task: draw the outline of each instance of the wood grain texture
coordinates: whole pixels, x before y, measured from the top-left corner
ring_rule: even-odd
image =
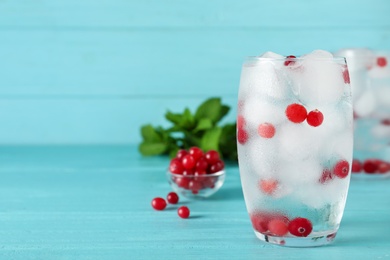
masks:
[[[184,256],[188,259],[256,259],[260,257],[270,259],[372,259],[389,257],[390,207],[390,194],[387,181],[352,181],[342,224],[334,244],[326,247],[301,249],[283,248],[260,243],[253,233],[245,207],[240,184],[238,168],[234,166],[228,167],[226,181],[221,190],[207,200],[197,201],[181,200],[181,205],[189,205],[192,217],[186,220],[180,219],[176,214],[176,206],[170,206],[163,212],[154,211],[149,204],[154,196],[164,196],[171,190],[164,175],[169,159],[157,157],[146,159],[139,156],[134,146],[78,146],[50,147],[2,146],[0,150],[0,202],[1,206],[0,257],[7,259],[176,259]]]

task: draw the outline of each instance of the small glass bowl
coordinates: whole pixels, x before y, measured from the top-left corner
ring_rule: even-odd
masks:
[[[215,173],[202,175],[200,176],[188,175],[184,176],[180,174],[174,174],[167,170],[167,175],[168,181],[174,191],[188,198],[206,198],[212,195],[220,189],[224,182],[225,178],[225,169]]]

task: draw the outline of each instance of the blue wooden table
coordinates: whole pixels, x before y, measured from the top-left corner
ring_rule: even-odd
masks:
[[[165,196],[171,190],[165,176],[168,159],[163,157],[144,158],[139,155],[135,146],[49,146],[45,147],[23,146],[2,146],[0,150],[0,259],[209,259],[390,259],[390,180],[374,181],[352,181],[342,224],[334,244],[325,247],[300,249],[279,247],[261,243],[254,235],[246,211],[241,188],[238,169],[235,165],[227,167],[227,179],[221,190],[207,200],[191,201],[181,198],[180,205],[187,205],[191,210],[191,218],[181,220],[176,213],[177,206],[168,206],[166,210],[159,212],[152,209],[150,202],[156,196]]]

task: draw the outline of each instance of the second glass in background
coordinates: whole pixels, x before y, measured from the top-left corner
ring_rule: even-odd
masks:
[[[353,97],[354,121],[354,159],[352,167],[353,177],[372,179],[390,177],[390,63],[390,52],[375,51],[364,48],[352,48],[339,50],[335,55],[346,57],[348,65]]]

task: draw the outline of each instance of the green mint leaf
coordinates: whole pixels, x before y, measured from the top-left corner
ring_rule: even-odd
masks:
[[[156,143],[148,142],[142,142],[139,146],[139,150],[142,155],[147,156],[159,155],[163,154],[166,150],[167,148],[167,144],[163,142]]]
[[[203,118],[199,120],[194,130],[192,131],[195,133],[199,132],[200,131],[209,129],[213,127],[213,125],[212,121],[208,118]]]
[[[226,105],[222,105],[218,119],[219,122],[223,117],[227,115],[230,110],[230,107]]]
[[[220,151],[219,150],[219,140],[222,130],[220,127],[214,127],[214,128],[207,130],[203,136],[202,136],[200,144],[200,148],[205,151],[212,150]]]
[[[220,98],[210,98],[200,105],[197,110],[195,114],[195,119],[199,122],[202,118],[206,118],[210,119],[213,124],[217,123],[219,121],[221,113],[222,107]]]
[[[192,129],[194,127],[195,121],[194,117],[191,112],[188,108],[185,108],[184,113],[183,111],[182,118],[180,124],[180,126],[184,128],[185,129]]]
[[[149,124],[150,125],[145,125],[141,127],[141,134],[144,140],[144,141],[149,142],[156,142],[161,141],[161,137],[153,126]]]
[[[181,123],[183,119],[182,118],[183,116],[181,114],[173,113],[169,111],[167,111],[165,115],[165,118],[169,121],[177,125]]]

